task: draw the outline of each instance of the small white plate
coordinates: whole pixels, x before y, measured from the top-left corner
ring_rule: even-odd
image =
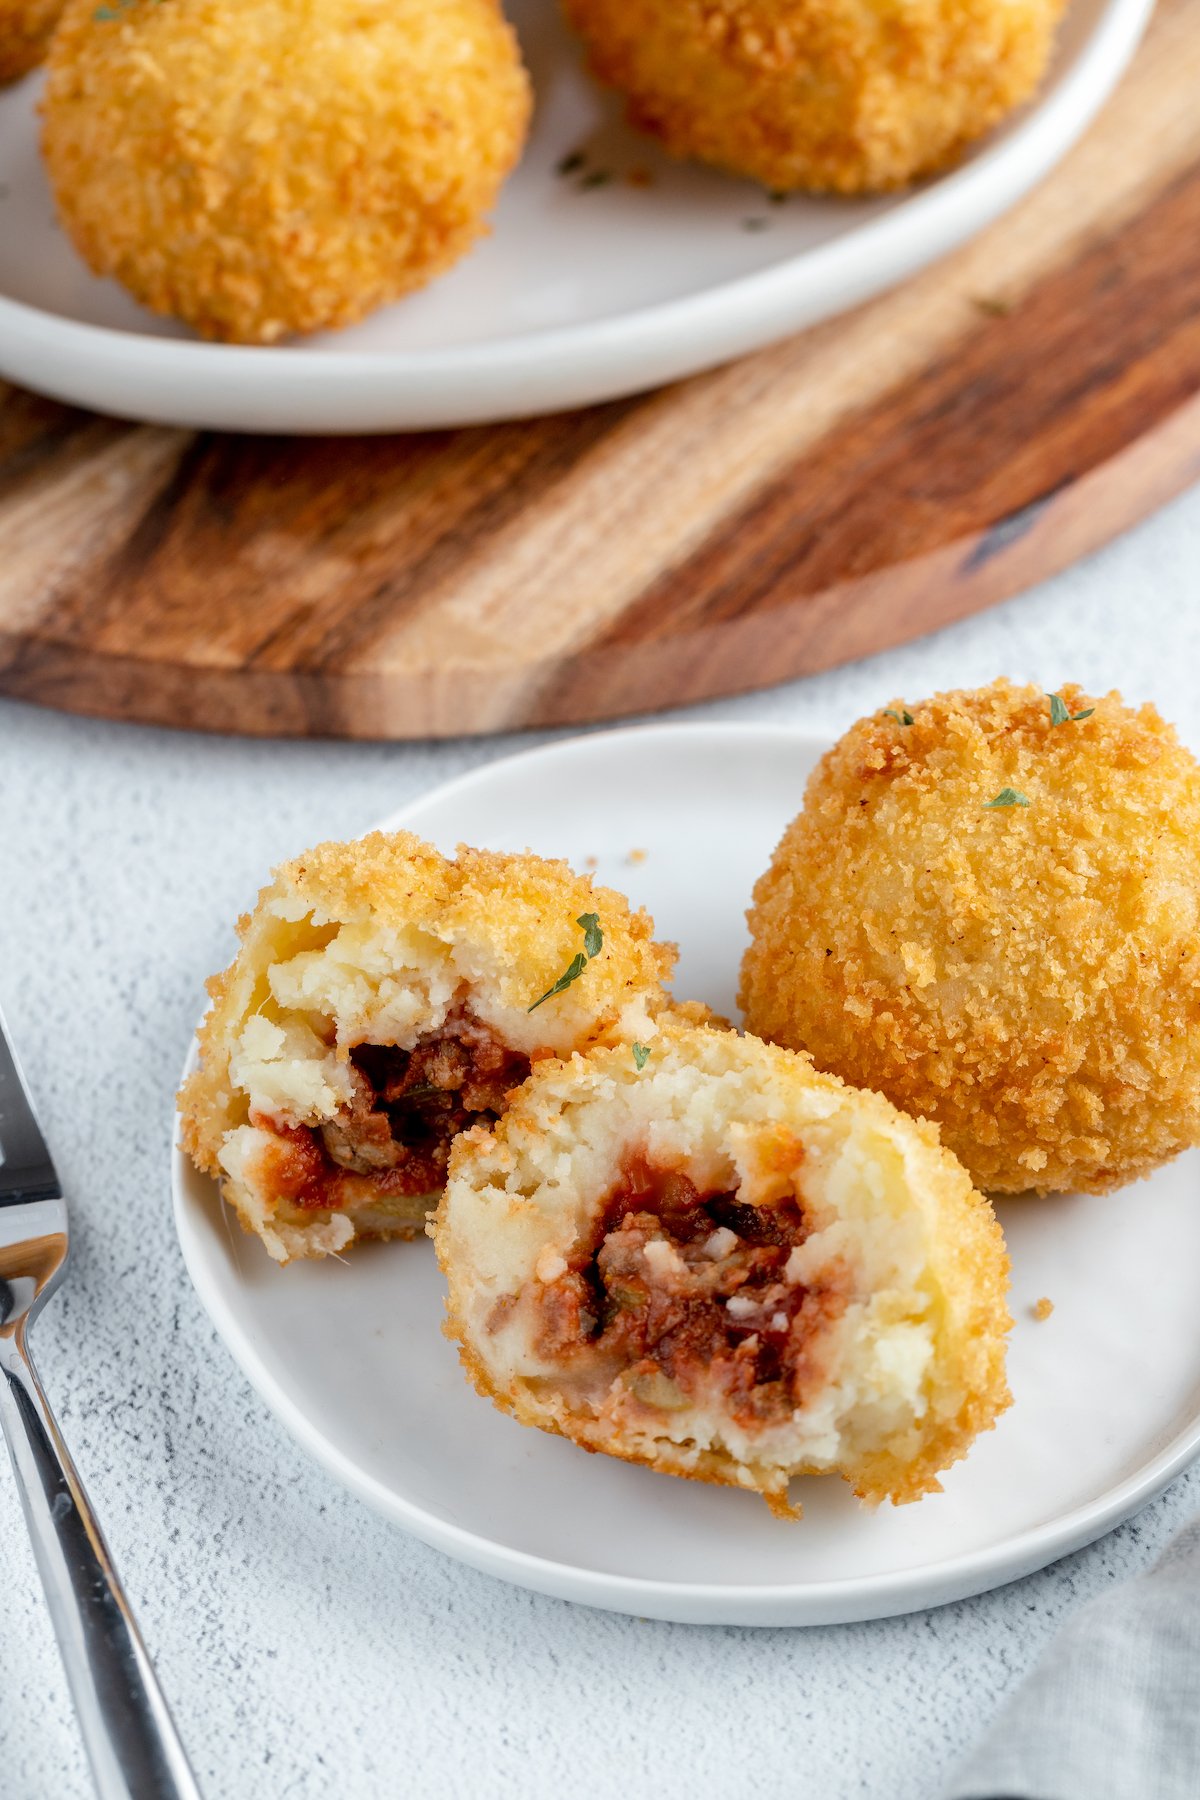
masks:
[[[504,1418],[468,1386],[441,1331],[443,1284],[427,1242],[365,1247],[347,1261],[276,1268],[256,1240],[232,1228],[214,1187],[175,1152],[175,1221],[188,1268],[210,1317],[249,1379],[297,1440],[354,1493],[417,1536],[471,1565],[535,1590],[612,1609],[685,1622],[798,1625],[881,1617],[949,1601],[1015,1579],[1094,1539],[1142,1506],[1200,1451],[1200,1158],[1189,1154],[1128,1193],[1005,1203],[1000,1209],[1013,1260],[1012,1408],[945,1479],[945,1492],[906,1508],[866,1511],[838,1478],[798,1481],[803,1523],[777,1522],[755,1497],[689,1483],[591,1455]],[[459,841],[597,861],[597,875],[651,908],[661,933],[682,947],[676,990],[732,1013],[750,889],[795,810],[821,743],[789,729],[672,724],[592,735],[502,760],[439,789],[386,822],[413,827],[449,851]],[[1043,1295],[1055,1302],[1052,1318],[1035,1323],[1030,1306]]]
[[[349,330],[271,349],[204,344],[137,306],[114,282],[92,278],[53,221],[53,203],[37,151],[36,78],[0,95],[0,373],[44,393],[122,417],[204,428],[294,432],[369,432],[482,423],[608,400],[709,367],[840,311],[892,285],[980,230],[1051,169],[1092,119],[1129,60],[1154,0],[1072,0],[1053,67],[1038,98],[979,146],[960,168],[907,195],[858,202],[796,198],[774,207],[756,186],[672,162],[622,123],[620,102],[591,84],[554,0],[518,0],[510,7],[539,96],[531,142],[496,211],[493,235],[446,279]],[[561,158],[581,144],[588,146],[588,169],[612,177],[593,189],[555,173]],[[648,171],[652,186],[631,186],[629,174]]]

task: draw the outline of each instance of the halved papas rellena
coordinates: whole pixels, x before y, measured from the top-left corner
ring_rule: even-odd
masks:
[[[420,1229],[442,1186],[452,1140],[463,1127],[494,1118],[537,1060],[606,1041],[653,1040],[675,952],[654,941],[651,918],[558,861],[460,848],[452,861],[407,832],[323,845],[281,868],[239,928],[243,946],[227,971],[209,984],[213,1003],[199,1034],[201,1063],[180,1094],[183,1144],[201,1169],[219,1177],[225,1197],[277,1261],[341,1251],[357,1237],[384,1237]]]
[[[1007,1259],[994,1213],[930,1126],[910,1119],[880,1097],[816,1072],[807,1057],[729,1032],[667,1025],[649,1047],[614,1046],[539,1065],[496,1124],[476,1127],[457,1140],[432,1233],[449,1286],[447,1327],[477,1388],[523,1422],[664,1472],[756,1490],[783,1513],[792,1475],[837,1472],[866,1500],[910,1501],[939,1487],[937,1477],[1009,1403],[1005,1374]]]

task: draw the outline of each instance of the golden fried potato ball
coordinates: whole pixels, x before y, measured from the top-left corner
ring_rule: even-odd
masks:
[[[449,1287],[447,1327],[477,1388],[522,1422],[666,1473],[759,1491],[775,1512],[788,1513],[788,1480],[797,1473],[841,1473],[866,1500],[910,1501],[938,1488],[938,1477],[1009,1402],[1004,1373],[1008,1263],[996,1218],[932,1129],[814,1069],[810,1060],[748,1037],[668,1022],[650,1046],[617,1045],[538,1065],[497,1124],[476,1126],[455,1141],[445,1194],[430,1228]]]
[[[63,7],[64,0],[0,0],[0,85],[4,85],[21,77],[42,61],[46,54],[52,32]]]
[[[658,136],[671,153],[710,162],[781,191],[799,188],[849,193],[895,188],[942,168],[1032,93],[1044,73],[1062,0],[837,0],[564,0],[567,15],[586,40],[591,68],[600,80],[626,93],[632,123]]]
[[[492,0],[111,0],[71,0],[50,56],[42,141],[61,221],[92,270],[118,278],[142,304],[186,321],[205,337],[267,344],[291,333],[348,325],[449,268],[485,229],[484,218],[522,147],[530,106],[529,86],[511,31]]]
[[[1052,699],[1038,688],[999,681],[981,690],[944,693],[907,707],[902,701],[855,724],[822,759],[809,782],[803,810],[785,834],[755,892],[740,997],[750,1029],[811,1053],[817,1063],[940,1125],[943,1140],[985,1190],[1102,1192],[1142,1175],[1200,1140],[1200,767],[1152,707],[1128,708],[1117,693],[1094,699],[1070,684]]]
[[[199,1034],[201,1061],[180,1095],[182,1143],[200,1169],[220,1179],[225,1199],[278,1262],[339,1252],[357,1238],[410,1234],[420,1227],[441,1188],[454,1134],[480,1118],[493,1118],[538,1059],[613,1040],[652,1043],[668,1003],[662,984],[674,965],[674,948],[655,942],[650,917],[561,862],[461,848],[450,860],[408,832],[322,845],[279,869],[239,928],[243,945],[228,970],[208,984],[213,1002]]]

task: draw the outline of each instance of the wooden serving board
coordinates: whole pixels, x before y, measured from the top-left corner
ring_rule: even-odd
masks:
[[[1134,67],[1084,142],[1024,204],[951,259],[860,310],[716,372],[644,397],[511,426],[367,439],[256,439],[127,425],[54,404],[0,383],[0,691],[71,710],[222,731],[404,738],[591,720],[769,685],[924,633],[1006,596],[1088,552],[1200,476],[1200,0],[1164,0]]]

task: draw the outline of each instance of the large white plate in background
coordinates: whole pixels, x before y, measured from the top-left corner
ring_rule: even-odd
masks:
[[[554,0],[517,0],[510,6],[539,97],[531,142],[500,202],[491,238],[436,285],[348,330],[272,349],[204,344],[137,306],[114,282],[93,279],[53,221],[53,203],[37,152],[35,77],[0,95],[0,374],[64,400],[147,421],[249,431],[365,432],[478,423],[611,399],[715,364],[842,310],[886,288],[979,231],[1054,166],[1098,110],[1129,60],[1154,0],[1071,0],[1052,70],[1038,98],[976,148],[961,167],[908,195],[858,201],[794,198],[772,207],[759,189],[708,170],[673,163],[622,123],[620,102],[591,84]],[[560,158],[583,142],[612,181],[587,191],[554,173]],[[632,187],[624,177],[638,168],[651,173],[653,186]]]
[[[428,1242],[367,1247],[338,1262],[275,1267],[256,1240],[231,1227],[214,1187],[177,1154],[174,1170],[175,1219],[186,1262],[202,1301],[243,1371],[294,1436],[353,1492],[423,1540],[481,1569],[541,1592],[646,1616],[706,1623],[811,1624],[885,1616],[958,1598],[1021,1576],[1099,1536],[1154,1496],[1200,1449],[1200,1156],[1193,1152],[1145,1182],[1110,1196],[1007,1201],[999,1208],[1013,1260],[1012,1408],[945,1479],[945,1492],[907,1508],[866,1511],[836,1477],[794,1483],[806,1515],[800,1524],[775,1521],[756,1497],[661,1476],[587,1453],[504,1418],[466,1384],[452,1346],[440,1335],[443,1284]],[[749,891],[801,798],[805,778],[822,745],[791,729],[669,724],[591,735],[500,761],[431,793],[386,823],[410,825],[450,851],[458,841],[598,861],[597,874],[652,909],[661,933],[682,947],[676,990],[732,1013]],[[1051,1319],[1035,1323],[1030,1308],[1043,1295],[1055,1302]]]

